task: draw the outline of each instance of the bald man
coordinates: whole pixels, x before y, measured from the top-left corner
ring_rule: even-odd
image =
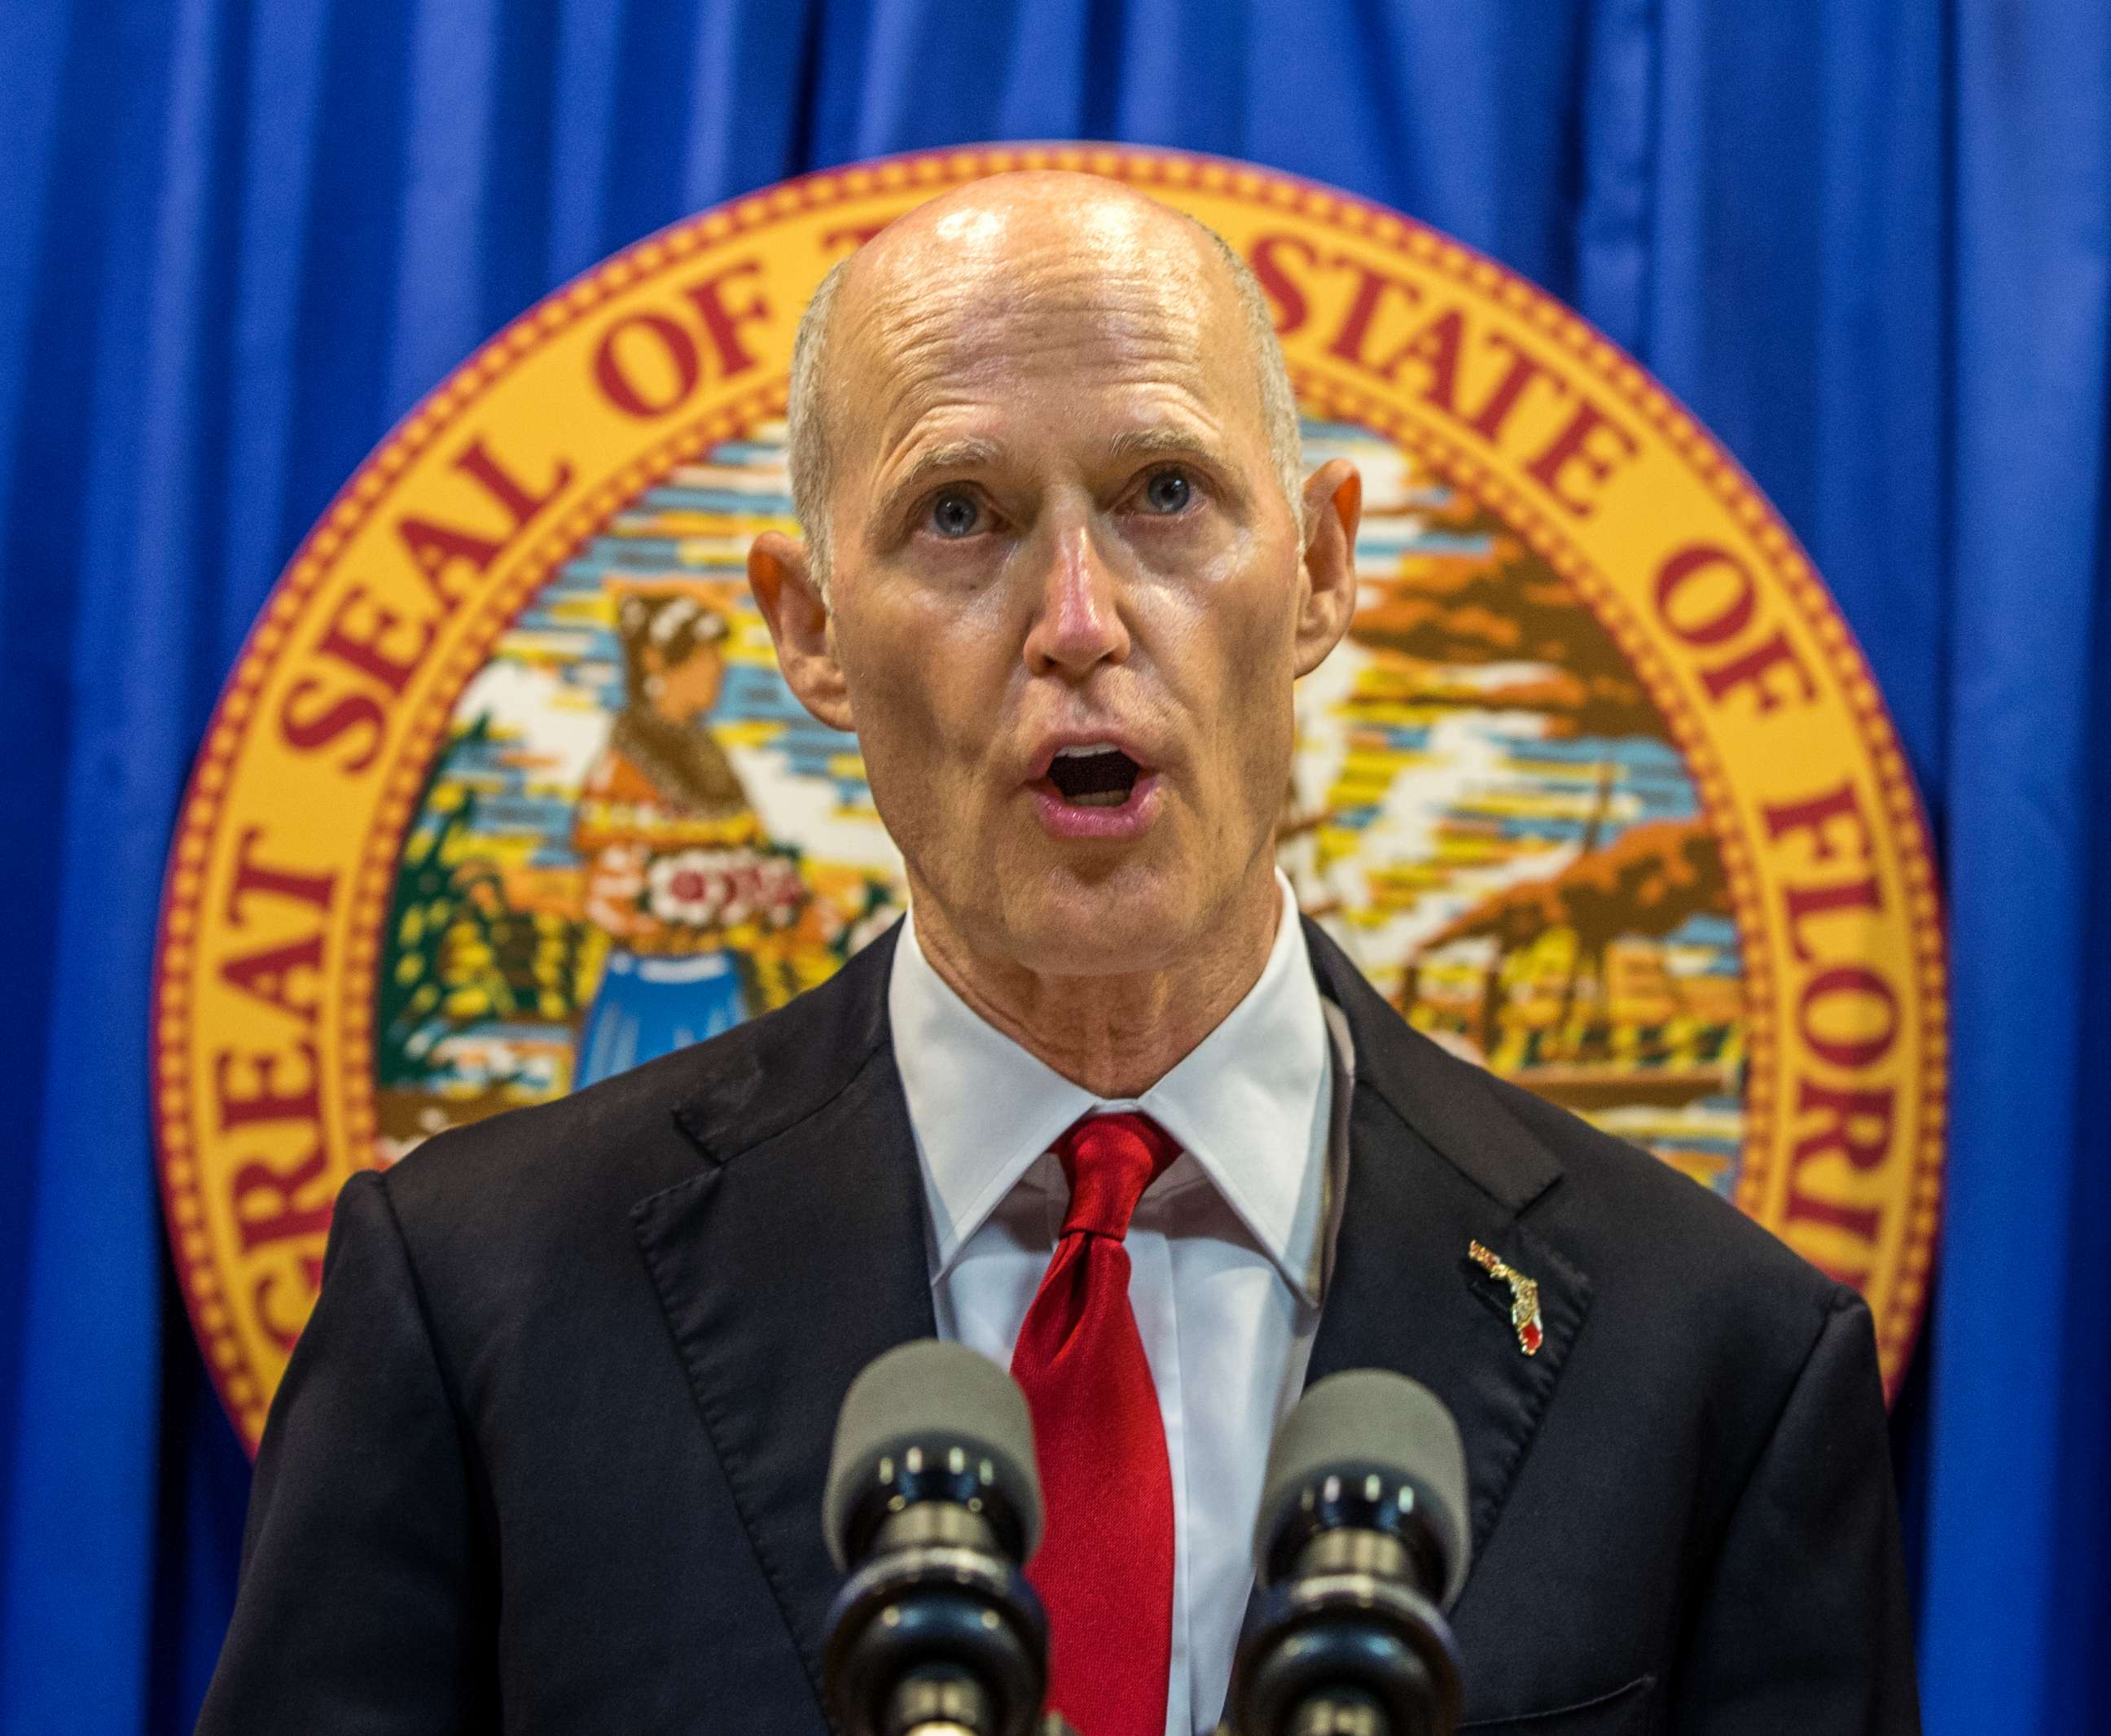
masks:
[[[804,538],[760,537],[749,570],[791,691],[820,720],[856,734],[877,807],[906,863],[911,913],[825,985],[774,1013],[561,1101],[448,1134],[343,1190],[319,1303],[271,1411],[252,1503],[239,1605],[200,1728],[229,1732],[814,1732],[832,1569],[818,1517],[832,1422],[852,1377],[876,1354],[917,1336],[956,1337],[1011,1368],[1032,1410],[1050,1517],[1033,1573],[1051,1614],[1051,1699],[1089,1736],[1187,1736],[1218,1720],[1253,1570],[1250,1535],[1272,1430],[1306,1383],[1346,1367],[1394,1368],[1432,1388],[1460,1421],[1469,1463],[1473,1570],[1455,1611],[1471,1723],[1525,1732],[1903,1733],[1918,1727],[1873,1336],[1865,1308],[1708,1192],[1637,1151],[1447,1055],[1405,1026],[1293,904],[1273,854],[1292,747],[1292,684],[1335,646],[1352,614],[1360,479],[1341,460],[1304,475],[1284,364],[1254,281],[1208,231],[1130,191],[1087,177],[1033,174],[978,182],[906,215],[831,274],[800,329],[789,412],[793,493]]]

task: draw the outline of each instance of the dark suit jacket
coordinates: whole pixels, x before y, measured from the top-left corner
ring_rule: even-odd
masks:
[[[851,1378],[881,1350],[934,1330],[918,1166],[885,1017],[891,934],[789,1008],[561,1101],[443,1135],[389,1172],[358,1175],[340,1194],[320,1300],[270,1412],[249,1514],[240,1598],[199,1729],[208,1736],[498,1731],[558,1736],[824,1732],[817,1686],[825,1611],[837,1585],[818,1516],[833,1419]],[[1453,1616],[1468,1680],[1467,1719],[1514,1734],[1688,1731],[1804,1736],[1918,1729],[1908,1622],[1873,1330],[1864,1305],[1706,1190],[1638,1151],[1447,1054],[1405,1025],[1316,928],[1307,931],[1321,986],[1347,1014],[1357,1053],[1347,1194],[1310,1377],[1362,1366],[1396,1369],[1432,1387],[1459,1419],[1469,1466],[1474,1567]],[[1508,1294],[1464,1258],[1476,1239],[1539,1282],[1546,1342],[1528,1358],[1508,1321]]]

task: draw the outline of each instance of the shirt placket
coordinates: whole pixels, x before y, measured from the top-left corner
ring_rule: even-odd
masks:
[[[1185,1433],[1186,1415],[1176,1291],[1169,1241],[1160,1222],[1164,1202],[1148,1198],[1130,1227],[1126,1241],[1132,1264],[1130,1300],[1157,1393],[1169,1457],[1174,1507],[1175,1563],[1166,1729],[1169,1736],[1188,1736],[1194,1730],[1192,1623],[1193,1605],[1191,1505]]]

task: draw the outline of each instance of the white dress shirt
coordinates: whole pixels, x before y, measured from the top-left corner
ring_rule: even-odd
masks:
[[[1051,1259],[1068,1203],[1068,1188],[1050,1144],[1081,1116],[1131,1109],[1150,1115],[1179,1143],[1183,1153],[1142,1197],[1126,1240],[1133,1267],[1129,1295],[1160,1401],[1172,1474],[1176,1546],[1167,1736],[1211,1730],[1219,1720],[1254,1570],[1251,1536],[1273,1432],[1301,1389],[1325,1283],[1346,1160],[1346,1087],[1354,1066],[1344,1020],[1319,994],[1289,884],[1278,875],[1283,904],[1269,957],[1259,981],[1213,1032],[1139,1099],[1104,1100],[1055,1072],[974,1013],[932,968],[906,920],[893,959],[888,997],[894,1049],[922,1167],[937,1330],[1008,1366],[1028,1306]]]

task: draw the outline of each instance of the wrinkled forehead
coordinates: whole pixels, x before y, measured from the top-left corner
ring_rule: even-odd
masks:
[[[1080,391],[1129,388],[1188,398],[1228,418],[1259,404],[1236,301],[1201,235],[1171,214],[1091,204],[1072,214],[954,211],[892,247],[883,236],[860,267],[835,315],[843,341],[832,347],[848,460],[873,458],[898,442],[935,409],[969,400],[992,403],[1062,385]]]

